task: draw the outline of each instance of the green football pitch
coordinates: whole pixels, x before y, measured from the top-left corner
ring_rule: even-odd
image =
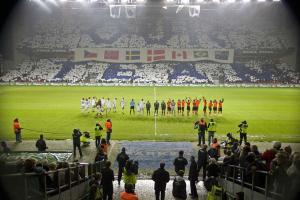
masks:
[[[14,118],[18,117],[24,129],[22,135],[24,139],[37,139],[40,133],[44,133],[46,139],[70,139],[73,128],[79,128],[83,131],[88,131],[92,133],[96,122],[103,124],[108,117],[113,121],[112,139],[121,140],[150,140],[173,141],[197,141],[197,130],[194,130],[194,122],[202,116],[202,111],[196,116],[172,116],[163,116],[159,115],[155,118],[153,114],[153,103],[155,98],[160,102],[169,98],[176,100],[188,97],[192,98],[205,96],[207,100],[224,98],[223,116],[208,116],[207,120],[214,118],[218,125],[216,137],[224,138],[227,132],[231,132],[237,137],[238,124],[245,119],[249,123],[248,136],[251,141],[272,141],[277,140],[287,142],[300,142],[300,109],[299,105],[300,95],[300,89],[292,88],[218,88],[196,87],[102,87],[58,86],[0,86],[0,139],[14,139],[14,134],[12,128],[12,122]],[[82,113],[80,109],[80,98],[85,97],[93,97],[118,98],[117,113],[112,112],[102,118],[96,118],[94,112]],[[142,115],[137,112],[134,116],[129,114],[129,102],[133,97],[137,103],[141,98],[152,103],[151,116]],[[126,102],[125,115],[120,112],[120,101],[123,96]],[[203,105],[201,102],[201,111]]]

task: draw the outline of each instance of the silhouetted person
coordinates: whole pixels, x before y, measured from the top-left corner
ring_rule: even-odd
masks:
[[[183,157],[184,152],[183,151],[179,151],[179,156],[175,159],[173,163],[175,167],[175,171],[178,176],[178,173],[181,169],[184,173],[185,171],[185,167],[188,163],[187,159]]]
[[[118,154],[116,159],[118,163],[119,168],[118,171],[118,185],[120,185],[120,183],[122,176],[123,171],[127,160],[129,160],[129,156],[126,154],[126,150],[123,146],[121,153]]]
[[[198,181],[198,169],[197,164],[195,160],[195,157],[193,156],[191,156],[191,163],[189,171],[188,179],[190,180],[190,184],[191,194],[190,194],[192,198],[197,198],[198,196],[196,188],[196,184]]]
[[[45,152],[48,147],[47,148],[46,143],[44,139],[43,138],[43,134],[41,134],[39,139],[37,140],[36,144],[36,148],[37,148],[39,152]]]
[[[114,173],[112,169],[110,168],[111,164],[110,160],[105,163],[105,167],[101,170],[102,176],[101,182],[103,189],[103,200],[112,200],[113,193],[113,189]]]
[[[154,187],[156,200],[159,200],[161,195],[161,200],[164,200],[165,198],[166,183],[167,184],[169,182],[170,178],[169,172],[164,169],[165,165],[165,163],[160,163],[160,168],[154,171],[153,175],[152,176],[152,180],[155,182]]]
[[[73,157],[75,160],[76,154],[76,148],[78,148],[80,155],[80,159],[83,155],[82,154],[80,143],[80,138],[82,134],[81,133],[79,129],[74,129],[73,132],[72,136],[73,138]]]

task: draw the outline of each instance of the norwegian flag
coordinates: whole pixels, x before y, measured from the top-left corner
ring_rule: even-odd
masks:
[[[187,52],[185,51],[172,51],[172,59],[176,60],[177,59],[187,59]]]
[[[165,50],[148,50],[147,53],[147,60],[148,62],[152,62],[162,60],[166,59],[165,58]]]
[[[115,60],[119,60],[119,51],[109,50],[105,50],[104,55],[104,59]]]
[[[84,58],[97,58],[97,55],[99,54],[96,53],[84,50]]]

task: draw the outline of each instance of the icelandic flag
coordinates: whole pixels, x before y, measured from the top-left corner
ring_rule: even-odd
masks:
[[[184,60],[182,59],[187,59],[187,52],[185,51],[179,50],[175,50],[177,51],[172,51],[172,59],[177,60],[177,59]]]
[[[119,51],[115,50],[105,50],[104,55],[104,59],[115,60],[119,60]]]
[[[126,51],[126,60],[140,60],[140,51],[138,50],[128,50],[130,51]]]
[[[148,50],[147,53],[147,61],[150,62],[162,60],[166,59],[165,58],[165,50]]]
[[[92,52],[85,50],[84,51],[84,58],[97,58],[97,53]]]

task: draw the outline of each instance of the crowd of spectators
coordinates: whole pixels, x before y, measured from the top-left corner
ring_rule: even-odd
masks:
[[[172,193],[175,198],[187,199],[187,187],[185,175],[190,182],[190,195],[194,198],[198,197],[196,185],[199,180],[199,174],[208,192],[214,187],[220,187],[220,177],[233,177],[260,187],[264,188],[267,180],[267,190],[286,196],[289,199],[294,199],[298,190],[297,186],[300,179],[300,156],[299,152],[293,152],[290,146],[286,146],[282,148],[281,142],[274,142],[273,147],[264,151],[260,151],[256,145],[246,142],[242,145],[232,138],[228,138],[224,147],[224,154],[220,154],[221,146],[215,137],[209,148],[205,143],[201,146],[198,152],[197,157],[191,156],[189,162],[184,156],[184,152],[180,151],[178,156],[173,162],[176,175],[172,184],[173,186]],[[28,182],[31,186],[27,193],[34,196],[42,196],[44,191],[42,181],[46,180],[46,191],[56,191],[58,187],[66,188],[69,180],[74,181],[87,180],[85,173],[85,168],[81,168],[79,163],[57,162],[48,163],[47,159],[38,161],[32,158],[24,160],[20,160],[15,163],[13,168],[11,163],[0,162],[1,174],[16,173],[33,173],[39,175],[45,174],[46,179],[42,179],[37,176],[28,177]],[[102,199],[112,199],[113,191],[114,172],[111,168],[111,163],[107,158],[107,154],[103,150],[106,148],[100,146],[94,162],[103,162],[103,168],[89,179],[89,199],[97,200]],[[138,199],[138,193],[141,191],[135,191],[135,186],[137,182],[139,163],[128,156],[124,147],[119,155],[118,153],[116,160],[119,166],[117,180],[119,185],[123,179],[125,191],[120,193],[120,199]],[[159,168],[153,172],[152,179],[155,183],[154,187],[156,199],[164,199],[166,187],[166,185],[170,180],[170,173],[165,169],[165,165],[162,161]],[[242,167],[238,170],[233,170],[233,166]],[[185,167],[189,167],[188,171]]]
[[[209,62],[200,62],[193,64],[158,63],[152,64],[113,64],[90,61],[77,63],[68,61],[69,62],[58,60],[42,59],[36,62],[30,61],[24,61],[15,68],[9,70],[0,77],[0,82],[27,82],[31,83],[56,82],[79,83],[137,83],[148,84],[152,83],[161,84],[194,84],[213,83],[217,80],[221,83],[265,83],[288,84],[299,84],[300,80],[300,73],[296,71],[293,67],[285,63],[273,63],[268,60],[264,62],[256,60],[251,60],[245,63],[224,64]]]
[[[204,12],[200,14],[201,20],[197,18],[191,18],[187,15],[183,14],[180,18],[174,14],[164,12],[150,9],[147,10],[147,16],[139,16],[139,20],[133,21],[129,19],[116,20],[112,20],[106,11],[92,12],[80,12],[69,10],[67,13],[60,9],[54,10],[50,16],[41,13],[37,14],[33,12],[35,16],[28,21],[28,25],[29,29],[24,30],[18,46],[22,49],[30,48],[35,49],[65,49],[103,47],[126,48],[164,47],[165,48],[224,48],[243,49],[286,49],[294,46],[293,42],[294,34],[293,29],[287,28],[289,24],[289,17],[279,8],[275,8],[280,12],[284,13],[281,18],[274,14],[273,9],[265,7],[261,12],[245,12],[222,9],[222,13],[217,14],[214,12]],[[272,20],[275,18],[279,20]]]

